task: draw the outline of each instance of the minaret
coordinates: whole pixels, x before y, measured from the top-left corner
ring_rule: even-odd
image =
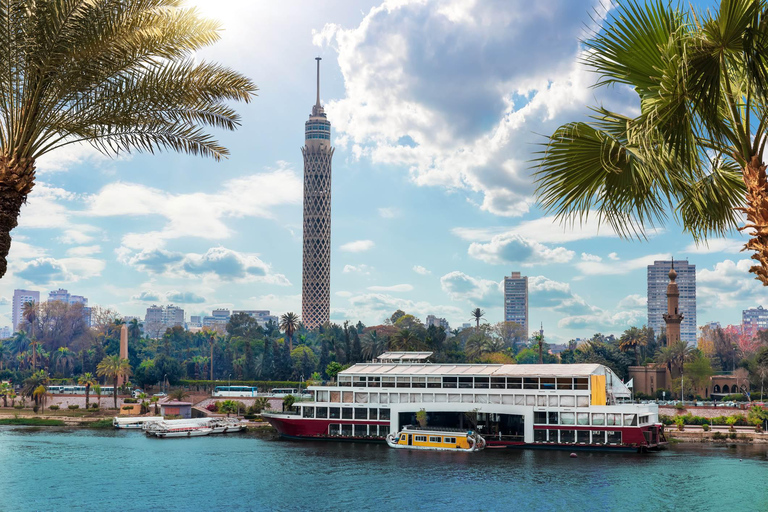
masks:
[[[120,338],[119,354],[121,359],[128,359],[128,328],[126,324],[122,324]],[[122,377],[118,377],[118,386],[121,386],[125,383],[126,379]]]
[[[663,315],[664,320],[666,324],[666,330],[667,346],[680,340],[681,323],[683,319],[683,315],[679,313],[678,307],[679,305],[679,292],[677,284],[675,282],[677,274],[674,268],[674,260],[672,260],[671,269],[669,273],[670,282],[667,288],[667,313]]]
[[[302,292],[302,320],[305,326],[310,329],[320,326],[329,320],[330,300],[331,176],[331,163],[334,150],[330,145],[330,136],[331,126],[320,103],[319,87],[320,83],[320,58],[317,57],[317,97],[308,120],[305,124],[305,144],[302,150],[304,162],[303,257]]]

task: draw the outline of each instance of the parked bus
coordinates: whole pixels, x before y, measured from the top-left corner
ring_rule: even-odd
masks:
[[[217,386],[214,391],[213,396],[216,397],[256,397],[258,394],[258,390],[256,387],[242,386]]]
[[[299,390],[295,388],[273,388],[270,394],[274,397],[284,397],[290,395],[297,397],[299,396]]]
[[[82,395],[84,395],[86,391],[85,386],[75,385],[57,385],[55,386],[49,386],[47,389],[50,394]],[[108,395],[113,393],[113,386],[101,386],[101,396]],[[89,394],[94,395],[94,386],[90,386]]]

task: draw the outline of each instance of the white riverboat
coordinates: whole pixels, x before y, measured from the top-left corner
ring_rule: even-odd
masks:
[[[158,416],[118,417],[113,417],[113,426],[118,429],[143,429],[145,425],[155,424],[163,421],[163,417]]]
[[[196,437],[210,435],[213,430],[209,427],[205,427],[190,425],[185,426],[179,426],[164,430],[157,431],[152,434],[159,438]]]
[[[663,427],[659,421],[657,404],[632,404],[630,390],[609,367],[598,364],[505,365],[501,364],[434,364],[425,362],[430,353],[386,353],[372,363],[357,364],[339,373],[336,383],[309,387],[315,400],[297,402],[289,412],[266,412],[261,415],[274,426],[283,437],[296,439],[374,441],[383,442],[391,432],[400,432],[402,425],[417,425],[416,414],[423,410],[427,417],[427,427],[478,431],[490,448],[528,447],[633,451],[655,450],[666,444]]]
[[[168,433],[190,431],[200,431],[205,433],[195,435],[201,435],[218,434],[239,432],[246,429],[246,425],[235,418],[191,418],[189,419],[165,420],[151,424],[147,424],[144,428],[145,433],[149,436],[162,437],[185,437],[181,435],[168,435]]]
[[[419,450],[473,452],[483,450],[486,445],[485,439],[474,431],[449,431],[445,429],[432,429],[421,427],[406,426],[400,433],[391,433],[386,438],[386,442],[391,448]]]

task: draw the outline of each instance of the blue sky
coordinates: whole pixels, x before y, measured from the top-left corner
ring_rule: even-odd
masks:
[[[542,323],[552,341],[621,331],[628,326],[645,324],[645,265],[661,257],[687,258],[698,267],[698,322],[739,323],[742,309],[766,302],[767,293],[747,273],[749,262],[738,233],[698,249],[676,224],[667,225],[644,242],[619,240],[610,230],[591,224],[575,229],[555,224],[535,206],[529,160],[541,139],[561,124],[585,116],[586,106],[600,102],[612,109],[631,114],[638,109],[630,90],[589,88],[595,78],[579,63],[581,38],[596,2],[563,0],[543,2],[442,0],[374,2],[320,1],[305,3],[197,0],[194,4],[224,24],[223,40],[197,57],[217,60],[248,74],[261,89],[251,105],[238,105],[244,124],[236,133],[216,133],[233,155],[223,163],[175,154],[105,157],[86,147],[72,148],[38,161],[38,181],[13,235],[9,272],[0,284],[3,305],[1,323],[10,324],[10,298],[15,287],[47,291],[61,286],[126,315],[141,315],[152,302],[182,304],[188,316],[220,307],[300,312],[303,124],[315,99],[314,56],[323,56],[321,97],[333,127],[332,319],[379,323],[398,307],[423,318],[429,313],[447,317],[453,326],[469,321],[470,308],[482,306],[491,322],[502,320],[500,281],[514,269],[530,276],[530,323]]]

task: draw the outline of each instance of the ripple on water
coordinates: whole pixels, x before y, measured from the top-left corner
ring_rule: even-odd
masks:
[[[169,440],[148,439],[139,432],[54,429],[2,428],[0,432],[0,481],[5,492],[0,492],[0,510],[144,510],[160,508],[170,511],[203,510],[524,510],[651,510],[694,509],[763,510],[768,500],[768,491],[758,484],[768,478],[768,452],[765,448],[742,446],[734,448],[680,445],[659,454],[583,453],[571,460],[567,451],[511,450],[487,450],[476,454],[392,450],[383,445],[344,443],[296,442],[265,440],[248,434]]]

